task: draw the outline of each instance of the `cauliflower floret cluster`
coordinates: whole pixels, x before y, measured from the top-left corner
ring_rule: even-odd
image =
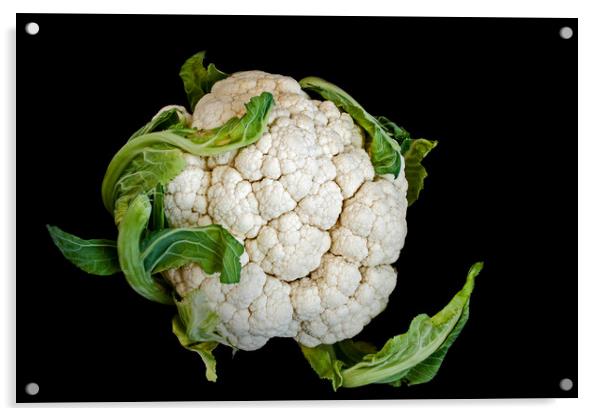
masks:
[[[368,155],[362,147],[362,133],[348,114],[340,112],[332,102],[311,100],[293,78],[258,71],[239,72],[217,83],[197,104],[192,115],[192,127],[210,129],[221,125],[231,118],[243,116],[248,100],[266,91],[272,94],[276,104],[270,113],[267,130],[255,144],[214,157],[186,156],[187,166],[166,188],[165,205],[167,219],[173,228],[219,223],[245,245],[240,282],[232,285],[220,284],[218,277],[205,274],[199,266],[192,264],[166,272],[166,276],[182,297],[195,288],[203,288],[212,307],[221,318],[217,330],[235,347],[246,351],[261,348],[271,337],[292,337],[304,345],[312,347],[322,343],[330,344],[356,335],[384,309],[396,283],[396,272],[391,266],[398,258],[406,233],[407,183],[402,173],[398,178],[376,176]]]

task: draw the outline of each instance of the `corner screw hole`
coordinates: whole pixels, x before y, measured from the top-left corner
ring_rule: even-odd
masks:
[[[33,396],[37,395],[39,392],[39,385],[36,383],[31,382],[33,383],[28,383],[25,387],[25,391],[28,395]]]
[[[573,387],[573,382],[572,380],[568,378],[565,378],[561,380],[559,385],[562,391],[570,391]]]
[[[31,22],[26,24],[25,29],[26,33],[30,35],[36,35],[39,31],[39,26],[38,24],[34,22]]]
[[[566,27],[562,27],[559,32],[561,38],[565,39],[569,39],[572,38],[573,34],[573,31],[571,27],[565,26]]]

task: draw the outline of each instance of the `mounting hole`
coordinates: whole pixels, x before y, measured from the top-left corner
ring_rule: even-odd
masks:
[[[562,27],[559,32],[561,38],[565,39],[569,39],[572,38],[573,34],[573,31],[571,27],[565,26],[566,27]]]
[[[34,22],[30,22],[25,25],[25,30],[27,34],[32,35],[36,35],[39,31],[39,26],[38,24]]]
[[[565,378],[560,381],[559,385],[562,391],[570,391],[573,387],[573,382],[572,380],[568,378]]]
[[[33,396],[38,394],[39,392],[39,385],[36,383],[31,382],[33,383],[28,383],[25,387],[25,392],[29,395]]]

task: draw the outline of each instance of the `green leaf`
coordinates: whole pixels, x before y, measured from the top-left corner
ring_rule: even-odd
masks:
[[[127,210],[132,199],[142,193],[146,194],[160,186],[166,185],[185,168],[186,164],[181,150],[167,146],[158,144],[153,147],[142,148],[140,153],[136,156],[122,173],[113,187],[113,194],[112,198],[115,202],[114,213],[115,223],[118,224],[122,221],[123,216]]]
[[[220,320],[216,311],[212,309],[203,288],[201,287],[190,292],[181,300],[175,302],[178,310],[178,316],[174,317],[172,324],[172,329],[183,347],[196,352],[201,356],[206,368],[206,378],[210,381],[216,381],[217,377],[216,370],[216,360],[212,353],[213,349],[220,343],[226,345],[231,345],[216,331],[216,327]]]
[[[447,306],[431,318],[424,314],[418,315],[411,323],[408,332],[390,339],[378,353],[366,355],[362,361],[345,370],[343,374],[345,387],[355,387],[375,383],[385,383],[406,382],[406,377],[411,370],[422,363],[438,351],[442,347],[448,349],[451,344],[446,342],[454,332],[458,324],[463,325],[460,319],[468,306],[471,293],[474,287],[474,280],[482,268],[482,263],[476,263],[469,271],[465,285],[454,297]],[[423,370],[426,366],[418,368]]]
[[[215,382],[217,381],[216,364],[216,360],[212,352],[219,344],[216,342],[200,342],[192,345],[187,348],[190,350],[196,352],[199,354],[206,368],[206,373],[205,373],[207,381]]]
[[[396,386],[404,384],[412,385],[428,382],[436,375],[443,359],[465,325],[468,318],[469,300],[474,287],[474,280],[481,270],[484,263],[476,263],[471,267],[464,286],[453,298],[447,306],[431,318],[425,314],[419,315],[413,319],[407,332],[389,339],[379,351],[372,353],[370,345],[344,342],[332,346],[322,345],[315,348],[301,347],[303,353],[319,376],[331,380],[335,391],[339,386],[351,388],[375,383],[380,384],[386,383]]]
[[[387,118],[383,116],[377,116],[376,118],[382,127],[386,130],[389,135],[399,143],[401,150],[402,156],[405,151],[404,148],[404,144],[411,140],[409,132],[402,127],[398,126],[398,125]]]
[[[117,225],[120,222],[132,199],[141,193],[148,193],[153,190],[162,192],[163,186],[184,169],[185,163],[180,150],[163,144],[158,144],[145,149],[136,156],[125,170],[114,187],[115,210],[113,214]],[[128,142],[140,136],[156,131],[170,130],[179,131],[188,127],[186,118],[178,108],[171,108],[160,113],[144,126],[131,136]],[[163,212],[162,206],[153,207],[153,227],[158,220],[161,225],[163,214],[158,214],[158,209]],[[153,206],[163,202],[162,195],[158,195],[153,198]]]
[[[47,228],[54,243],[65,257],[76,266],[82,270],[90,274],[104,276],[115,274],[120,271],[116,242],[112,240],[98,239],[84,240],[73,235],[65,232],[55,226],[47,225]]]
[[[218,70],[213,63],[209,64],[206,69],[203,63],[206,52],[202,50],[185,61],[180,71],[180,76],[183,82],[190,106],[191,111],[194,111],[195,106],[202,96],[210,92],[213,85],[218,81],[227,78],[229,75]]]
[[[150,300],[166,304],[173,304],[171,290],[158,274],[156,279],[153,275],[172,268],[176,268],[189,263],[198,263],[205,272],[210,274],[220,272],[220,280],[225,283],[237,283],[240,279],[240,258],[245,248],[228,232],[220,225],[175,229],[165,229],[151,233],[145,240],[141,241],[148,224],[152,211],[149,197],[142,192],[130,202],[119,225],[117,248],[121,268],[130,286],[139,294]]]
[[[152,132],[173,129],[181,129],[189,127],[185,116],[181,111],[176,108],[172,108],[161,112],[157,115],[149,122],[134,133],[128,140],[129,141],[137,137]]]
[[[310,364],[312,368],[318,375],[322,379],[330,380],[334,390],[336,391],[343,383],[343,377],[341,373],[343,362],[337,359],[336,354],[332,345],[322,345],[312,348],[307,347],[300,344],[302,352]]]
[[[343,90],[335,85],[317,77],[308,77],[301,80],[300,84],[302,88],[315,92],[324,98],[331,101],[350,115],[368,134],[370,138],[368,141],[368,149],[375,172],[381,175],[388,174],[392,174],[396,177],[398,176],[403,162],[400,151],[400,145],[384,126],[374,117],[367,112],[359,103]]]
[[[261,137],[267,126],[269,113],[274,104],[273,96],[267,92],[263,92],[258,96],[254,97],[245,105],[246,109],[245,115],[240,118],[233,117],[220,127],[206,131],[201,131],[188,135],[188,138],[196,145],[190,153],[207,156],[219,154],[235,149],[247,146],[257,141]]]
[[[197,352],[205,365],[206,370],[205,374],[208,381],[216,382],[217,378],[216,367],[216,360],[212,352],[217,346],[219,342],[192,342],[188,337],[181,321],[178,317],[174,317],[172,324],[172,329],[182,346],[191,351]]]
[[[103,179],[102,190],[103,202],[108,211],[113,213],[117,199],[122,197],[126,198],[120,206],[119,219],[123,214],[123,207],[128,205],[128,201],[139,192],[153,190],[158,182],[164,184],[179,173],[177,168],[184,169],[181,151],[200,156],[211,156],[249,145],[259,140],[267,125],[269,112],[274,104],[272,95],[264,92],[260,96],[254,97],[246,105],[246,114],[240,118],[232,118],[222,126],[208,131],[198,132],[189,129],[154,132],[135,137],[123,146],[113,158]],[[128,168],[138,159],[139,166]],[[183,138],[182,133],[188,136]],[[116,223],[120,222],[116,217]]]
[[[365,355],[375,353],[377,352],[377,348],[372,344],[362,341],[356,341],[349,339],[332,344],[338,358],[343,361],[346,366],[351,366],[362,360]]]
[[[162,184],[158,184],[155,189],[153,196],[152,219],[151,217],[152,230],[159,231],[164,229],[166,222],[164,206],[164,188]]]
[[[202,227],[166,229],[152,235],[143,245],[142,257],[144,258],[145,269],[157,273],[168,269],[177,268],[190,263],[198,263],[206,273],[211,274],[219,272],[221,283],[239,283],[241,270],[240,257],[244,251],[243,245],[239,242],[226,230],[221,225],[214,224]]]
[[[424,186],[424,179],[428,176],[426,170],[421,163],[424,158],[437,144],[437,141],[431,141],[424,139],[409,140],[408,149],[404,152],[405,166],[405,174],[408,185],[407,197],[408,205],[413,204],[418,198],[420,193]]]
[[[146,229],[151,213],[151,205],[147,194],[141,194],[132,200],[124,214],[122,220],[119,225],[119,231],[117,243],[117,247],[121,268],[129,284],[137,293],[150,300],[165,304],[173,304],[173,300],[171,294],[171,290],[160,281],[153,278],[150,272],[145,269],[143,258],[140,251],[140,244],[143,233]]]
[[[437,141],[431,141],[424,139],[411,139],[410,134],[404,129],[385,117],[381,116],[376,118],[381,124],[400,145],[401,153],[405,160],[404,169],[405,176],[408,183],[408,188],[407,195],[408,205],[411,205],[418,199],[420,191],[424,188],[424,179],[428,176],[426,170],[421,163],[430,151],[437,145]]]
[[[219,316],[215,310],[210,307],[210,303],[202,287],[190,291],[182,300],[175,302],[177,307],[179,318],[186,335],[189,340],[193,342],[202,342],[213,341],[222,343],[228,346],[228,343],[221,335],[216,332],[216,326],[220,321]]]
[[[464,327],[469,317],[469,302],[467,302],[460,317],[453,330],[448,336],[443,345],[438,348],[435,352],[422,362],[411,369],[405,376],[403,380],[407,385],[413,385],[425,383],[431,381],[437,373],[450,347],[455,341]]]

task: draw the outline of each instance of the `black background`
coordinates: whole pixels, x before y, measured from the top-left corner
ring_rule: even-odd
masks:
[[[537,397],[577,397],[577,264],[576,259],[577,19],[503,19],[49,15],[17,15],[18,69],[18,156],[17,401],[113,401]],[[115,228],[100,199],[100,184],[108,162],[127,137],[166,104],[186,103],[178,72],[185,58],[206,48],[209,60],[228,73],[256,68],[299,78],[313,74],[328,79],[350,92],[370,113],[390,117],[416,136],[440,140],[425,163],[430,173],[421,197],[408,211],[409,233],[398,263],[399,281],[388,307],[358,337],[379,343],[405,330],[412,317],[422,312],[433,314],[446,304],[463,283],[468,267],[477,260],[486,262],[471,301],[471,318],[432,383],[402,389],[381,385],[332,392],[330,384],[316,377],[292,339],[273,339],[261,351],[237,353],[233,358],[225,347],[217,349],[218,382],[207,383],[199,356],[182,348],[171,331],[172,308],[150,302],[135,294],[121,276],[89,277],[68,263],[52,244],[44,226],[49,222],[85,238],[115,238]],[[38,382],[41,392],[32,398],[23,392],[26,382]],[[24,25],[31,20],[41,25],[38,36],[26,35]],[[559,29],[569,24],[576,34],[571,40],[560,39]],[[559,380],[568,377],[576,383],[571,392],[560,391]]]

